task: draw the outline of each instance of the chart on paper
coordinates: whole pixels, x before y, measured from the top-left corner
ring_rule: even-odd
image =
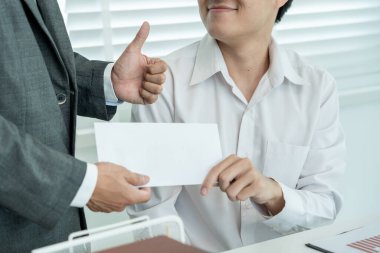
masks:
[[[337,235],[317,240],[306,245],[312,248],[319,250],[323,252],[346,253],[376,253],[380,252],[380,221],[379,221],[372,224],[349,231],[344,232]]]
[[[347,245],[348,246],[358,250],[362,252],[371,253],[375,253],[380,252],[380,235],[378,235],[369,238],[354,242]]]

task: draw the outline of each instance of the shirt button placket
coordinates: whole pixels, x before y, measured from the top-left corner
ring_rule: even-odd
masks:
[[[240,128],[238,145],[237,150],[237,155],[240,157],[250,157],[250,153],[252,142],[253,135],[252,122],[250,122],[249,109],[247,108],[243,115]],[[252,212],[252,206],[249,199],[248,200],[240,202],[241,218],[241,229],[240,234],[243,245],[246,245],[250,242],[249,237],[252,237],[252,227],[255,220],[254,212]]]
[[[243,245],[246,245],[251,243],[253,238],[253,227],[255,222],[257,222],[257,218],[255,214],[255,211],[250,203],[249,204],[250,200],[246,200],[241,202],[241,230],[240,232]]]

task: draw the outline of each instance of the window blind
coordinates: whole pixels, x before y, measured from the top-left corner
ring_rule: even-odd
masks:
[[[366,89],[372,93],[380,94],[380,0],[320,0],[316,1],[304,0],[294,0],[293,5],[281,23],[275,26],[274,35],[280,44],[293,49],[313,62],[326,69],[336,77],[340,93],[357,89]],[[200,39],[206,32],[200,19],[196,0],[73,0],[60,0],[67,27],[74,50],[91,59],[110,60],[115,60],[133,38],[143,21],[149,21],[151,25],[151,33],[144,47],[144,53],[150,56],[163,56],[177,49]],[[79,123],[81,133],[91,132],[93,120],[81,119]],[[120,121],[128,120],[128,105],[124,105],[121,109],[115,120]]]

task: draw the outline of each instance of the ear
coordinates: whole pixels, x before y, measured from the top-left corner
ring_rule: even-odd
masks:
[[[280,8],[285,5],[288,1],[289,0],[276,0],[277,8]]]

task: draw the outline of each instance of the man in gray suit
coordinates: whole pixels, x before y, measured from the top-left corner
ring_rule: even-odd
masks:
[[[75,130],[76,115],[80,115],[108,120],[115,114],[118,101],[148,104],[154,102],[160,94],[166,68],[166,64],[158,59],[149,59],[141,54],[141,48],[149,32],[149,25],[145,22],[136,37],[114,65],[104,62],[88,60],[73,52],[57,2],[53,0],[0,0],[0,7],[0,144],[0,252],[29,252],[35,248],[66,240],[70,233],[86,227],[82,208],[87,204],[90,209],[104,212],[121,211],[129,204],[147,201],[150,197],[150,189],[135,187],[147,183],[148,178],[111,163],[88,164],[74,158]]]

